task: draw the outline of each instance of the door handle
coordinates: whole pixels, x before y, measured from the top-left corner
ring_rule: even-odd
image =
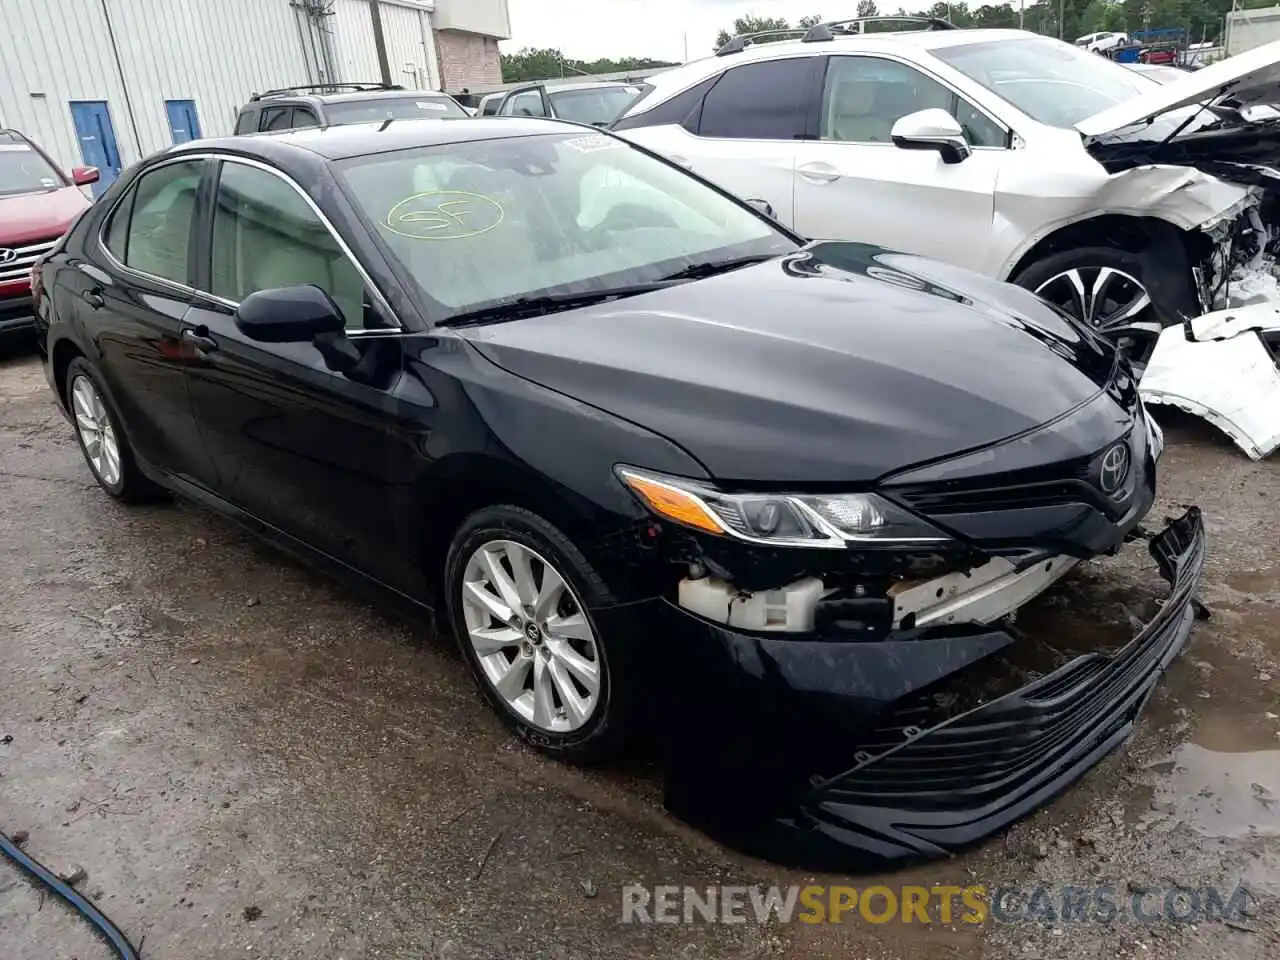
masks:
[[[826,183],[833,182],[841,178],[840,172],[833,166],[822,163],[808,163],[798,167],[797,172],[805,179],[815,183]]]
[[[181,336],[183,340],[200,351],[214,351],[218,349],[218,344],[214,339],[208,336],[207,328],[201,327],[183,329]]]
[[[99,290],[88,290],[82,293],[83,300],[94,310],[98,310],[105,306],[105,301]]]

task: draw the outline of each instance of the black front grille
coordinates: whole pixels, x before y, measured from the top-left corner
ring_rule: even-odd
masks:
[[[933,516],[1079,504],[1093,506],[1112,516],[1123,513],[1137,477],[1144,471],[1147,452],[1144,431],[1139,427],[1124,438],[1131,455],[1129,476],[1121,495],[1114,497],[1104,493],[1098,484],[1101,459],[1111,444],[1093,454],[1031,469],[954,480],[943,483],[895,486],[890,489],[891,494],[916,512]]]
[[[1151,552],[1174,591],[1136,638],[1112,655],[1097,653],[1082,656],[1017,691],[972,708],[930,728],[922,727],[937,715],[933,691],[927,690],[898,704],[860,744],[858,766],[815,787],[810,801],[921,812],[981,808],[1020,793],[1033,791],[1056,771],[1121,732],[1131,722],[1157,677],[1176,653],[1187,633],[1193,593],[1204,561],[1204,538],[1198,510],[1193,510],[1150,543]]]

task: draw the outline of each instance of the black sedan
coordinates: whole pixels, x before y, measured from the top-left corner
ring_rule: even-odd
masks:
[[[993,654],[1024,644],[1009,616],[1076,566],[1136,538],[1153,498],[1161,435],[1145,413],[1127,362],[1114,349],[1027,292],[934,262],[858,244],[805,244],[749,205],[609,133],[548,120],[399,121],[190,143],[150,158],[120,178],[37,269],[35,297],[48,376],[94,475],[108,495],[133,504],[176,492],[240,520],[299,555],[447,621],[487,700],[514,731],[547,753],[575,761],[601,758],[641,732],[663,747],[668,807],[717,835],[779,860],[839,863],[932,856],[977,840],[1045,801],[1118,744],[1191,628],[1205,536],[1194,508],[1148,540],[1171,594],[1132,640],[986,698],[943,698]]]

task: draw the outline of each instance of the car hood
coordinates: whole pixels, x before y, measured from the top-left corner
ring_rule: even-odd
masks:
[[[610,303],[459,331],[489,359],[507,371],[649,429],[681,445],[717,479],[758,482],[864,484],[908,466],[978,448],[1039,427],[1096,397],[1112,377],[1116,362],[1113,348],[1069,322],[1030,293],[941,263],[861,244],[820,243],[785,258]]]
[[[1280,100],[1280,39],[1207,66],[1173,82],[1153,85],[1150,91],[1115,105],[1076,124],[1075,128],[1088,140],[1143,122],[1178,108],[1228,96],[1244,105],[1274,103]]]
[[[64,233],[77,216],[90,204],[78,187],[69,186],[55,190],[9,196],[0,195],[0,247],[12,247],[55,238]]]

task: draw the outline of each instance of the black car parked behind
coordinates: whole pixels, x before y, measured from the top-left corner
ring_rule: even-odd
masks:
[[[859,244],[805,244],[744,203],[613,135],[551,120],[401,121],[185,144],[145,161],[119,180],[41,265],[36,298],[48,376],[102,488],[129,503],[172,490],[238,519],[323,566],[443,614],[489,703],[528,743],[569,760],[603,757],[644,724],[663,734],[670,808],[719,835],[777,859],[820,862],[929,856],[975,841],[1045,801],[1124,739],[1160,674],[1188,637],[1205,538],[1194,508],[1149,544],[1172,593],[1126,647],[1081,658],[992,699],[938,697],[994,653],[1026,643],[1004,618],[1081,562],[1113,551],[1132,535],[1153,501],[1160,433],[1146,416],[1127,363],[1114,349],[1027,292],[944,265]]]

